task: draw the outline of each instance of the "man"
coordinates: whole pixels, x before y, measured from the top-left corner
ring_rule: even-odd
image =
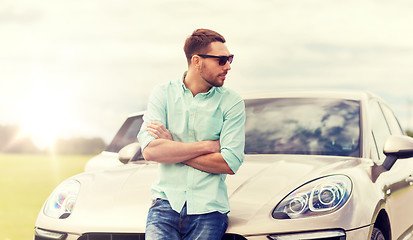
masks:
[[[245,107],[242,98],[232,90],[222,87],[231,64],[233,57],[226,47],[224,37],[214,31],[206,29],[197,29],[186,40],[184,48],[188,63],[188,69],[183,78],[160,85],[154,89],[150,97],[147,110],[144,116],[144,122],[138,135],[138,139],[141,145],[144,158],[149,161],[159,162],[159,179],[152,187],[153,204],[149,210],[146,229],[146,240],[157,239],[221,239],[225,232],[228,224],[227,215],[230,209],[225,179],[227,174],[234,174],[243,162],[244,156],[245,128]]]

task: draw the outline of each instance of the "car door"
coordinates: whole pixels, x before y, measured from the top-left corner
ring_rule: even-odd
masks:
[[[413,188],[412,183],[408,181],[413,171],[413,159],[399,159],[389,171],[382,173],[380,177],[384,184],[383,192],[387,199],[386,208],[388,212],[392,229],[391,228],[394,239],[398,239],[401,235],[406,234],[408,230],[412,227],[413,221],[413,207],[411,203],[413,199]],[[386,157],[383,152],[383,146],[388,136],[393,135],[402,135],[403,132],[397,119],[387,105],[380,104],[378,101],[374,101],[369,104],[371,113],[373,135],[378,149],[380,162],[384,161],[385,157]]]

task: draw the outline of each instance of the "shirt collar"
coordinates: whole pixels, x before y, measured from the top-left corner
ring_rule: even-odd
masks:
[[[200,93],[201,95],[208,96],[212,95],[215,91],[220,92],[221,92],[221,87],[215,87],[213,86],[208,92],[204,93]],[[180,82],[182,87],[183,92],[188,91],[186,90],[190,91],[189,88],[188,90],[184,83],[184,80],[187,74],[187,71],[185,71],[182,78]]]

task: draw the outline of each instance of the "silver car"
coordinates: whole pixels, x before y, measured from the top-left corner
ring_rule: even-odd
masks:
[[[405,135],[391,109],[378,97],[368,92],[328,91],[288,92],[284,91],[245,97],[246,111],[246,130],[245,161],[237,173],[227,178],[228,191],[231,208],[228,230],[223,239],[241,240],[312,239],[339,240],[348,239],[358,240],[365,239],[413,239],[413,139]],[[136,137],[142,122],[142,114],[135,114],[128,118],[106,150],[88,162],[85,172],[69,178],[56,188],[45,203],[38,217],[35,228],[34,240],[117,240],[144,239],[146,216],[151,203],[150,188],[157,177],[157,164],[143,160]]]

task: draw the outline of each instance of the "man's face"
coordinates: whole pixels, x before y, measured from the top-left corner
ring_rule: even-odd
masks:
[[[230,64],[228,61],[223,65],[219,65],[219,59],[215,58],[201,58],[201,64],[200,75],[209,85],[217,87],[221,87],[224,83],[224,81],[229,70],[231,69]],[[220,42],[213,42],[210,44],[210,48],[206,55],[219,56],[229,56],[230,53],[225,44]]]

